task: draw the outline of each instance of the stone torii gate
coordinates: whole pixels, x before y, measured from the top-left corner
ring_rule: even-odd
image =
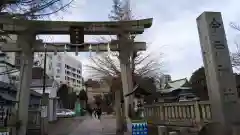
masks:
[[[129,72],[126,70],[129,65],[128,62],[130,58],[129,50],[146,50],[146,42],[134,42],[124,35],[133,34],[142,34],[145,28],[150,28],[152,24],[152,19],[148,19],[128,21],[104,22],[87,22],[51,21],[29,20],[20,17],[18,17],[22,15],[15,15],[3,14],[0,15],[1,33],[2,35],[13,34],[17,34],[17,43],[1,43],[1,50],[4,52],[21,52],[22,56],[21,69],[20,77],[21,76],[20,86],[20,90],[18,92],[19,97],[17,100],[19,101],[18,108],[18,119],[21,123],[20,127],[17,131],[18,135],[25,135],[28,119],[28,109],[31,77],[32,75],[33,60],[34,52],[44,52],[45,48],[49,52],[61,52],[65,51],[70,52],[74,52],[89,51],[89,47],[92,46],[92,51],[108,51],[108,44],[110,44],[110,49],[114,51],[119,51],[120,53],[121,68],[122,82],[124,93],[129,93],[131,90],[128,82],[129,81]],[[70,39],[71,43],[43,43],[42,41],[36,40],[36,35],[40,34],[48,34],[55,35],[66,34],[70,34]],[[84,43],[84,35],[119,35],[117,36],[122,37],[117,40],[113,41],[109,43]],[[125,104],[125,108],[127,108],[130,101],[127,100]]]

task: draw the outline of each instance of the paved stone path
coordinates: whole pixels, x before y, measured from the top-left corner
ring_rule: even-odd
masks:
[[[48,129],[49,135],[67,135],[73,130],[76,128],[77,128],[78,125],[83,122],[86,118],[84,115],[83,117],[67,118],[60,119],[57,123],[49,124]]]
[[[63,121],[56,124],[55,126],[49,127],[49,135],[115,135],[116,129],[116,120],[114,116],[108,115],[103,115],[101,119],[101,120],[96,119],[89,116],[79,117],[66,119]],[[123,135],[127,135],[129,134],[125,134]]]
[[[72,131],[69,135],[115,135],[115,128],[116,130],[115,122],[116,124],[115,119],[108,116],[104,116],[99,120],[95,118],[93,118],[89,116],[90,117],[88,117]]]

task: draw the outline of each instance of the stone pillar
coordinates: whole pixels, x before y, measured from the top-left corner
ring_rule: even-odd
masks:
[[[121,134],[123,131],[123,126],[121,112],[121,97],[118,95],[121,95],[121,90],[117,90],[114,92],[115,96],[115,106],[116,120],[116,134]]]
[[[130,64],[130,56],[132,49],[132,45],[130,41],[129,43],[129,39],[128,34],[124,35],[124,34],[118,36],[120,43],[121,41],[120,48],[120,61],[121,75],[122,85],[124,100],[124,104],[125,114],[128,120],[129,116],[130,111],[132,114],[133,112],[133,95],[131,95],[127,97],[124,96],[129,93],[133,90],[132,74]]]
[[[28,122],[28,111],[29,101],[30,91],[30,87],[32,76],[33,58],[33,49],[32,51],[34,40],[35,42],[35,35],[30,35],[26,33],[23,33],[18,35],[17,43],[22,49],[21,63],[20,82],[20,89],[17,94],[17,101],[19,101],[18,106],[18,120],[21,122],[20,127],[17,132],[18,134],[19,135],[26,135],[26,131]]]
[[[156,127],[158,128],[158,135],[167,135],[167,127],[165,126],[160,126]]]
[[[197,18],[198,30],[199,34],[202,53],[204,64],[209,96],[211,104],[212,118],[214,122],[222,124],[226,129],[230,130],[234,126],[239,126],[235,124],[240,122],[240,113],[239,109],[240,105],[238,103],[238,97],[235,80],[232,69],[226,37],[222,19],[220,12],[204,12]]]
[[[53,108],[54,110],[54,98],[49,98],[49,102],[48,109],[49,110],[48,114],[49,118],[48,116],[48,121],[50,122],[54,121],[54,113],[53,115],[54,111]]]
[[[43,135],[48,134],[48,125],[49,109],[49,94],[47,93],[43,93],[41,101],[41,108],[42,106],[41,110],[42,108],[41,113],[41,134]]]

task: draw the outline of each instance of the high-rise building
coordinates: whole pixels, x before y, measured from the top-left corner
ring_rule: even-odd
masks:
[[[160,88],[164,89],[162,88],[164,88],[166,83],[170,81],[171,81],[171,76],[167,74],[163,75],[162,75],[160,79]]]
[[[47,55],[46,67],[46,71],[47,75],[57,81],[61,84],[67,84],[73,88],[76,88],[75,91],[78,92],[83,88],[82,66],[82,64],[81,62],[65,53],[58,53],[55,55],[54,53],[50,52],[48,52]],[[37,53],[35,57],[35,61],[34,62],[35,66],[39,66],[43,67],[44,65],[44,53]]]

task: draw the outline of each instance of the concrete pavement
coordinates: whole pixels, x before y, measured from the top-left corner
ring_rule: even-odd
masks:
[[[51,135],[115,135],[116,129],[116,120],[114,116],[110,115],[103,115],[101,119],[102,120],[99,120],[95,118],[89,116],[79,117],[74,118],[70,119],[71,118],[64,120],[66,121],[60,122],[56,127],[55,125],[55,130],[53,127],[49,130],[53,130],[48,134]],[[127,135],[129,134],[125,134],[123,135]]]
[[[76,129],[79,124],[86,119],[86,116],[81,116],[83,117],[67,118],[62,118],[55,123],[53,123],[49,124],[48,129],[48,131],[49,135],[69,135],[70,132],[72,132],[72,130]]]
[[[114,118],[107,116],[103,116],[100,121],[99,119],[93,118],[89,116],[80,124],[76,127],[74,131],[72,131],[69,135],[101,135],[115,135],[116,123]]]

